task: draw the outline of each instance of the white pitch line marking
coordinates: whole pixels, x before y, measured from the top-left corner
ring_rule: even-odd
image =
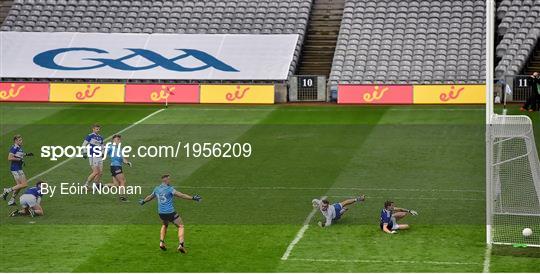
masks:
[[[20,106],[18,105],[16,106],[5,105],[1,108],[8,110],[62,110],[67,108],[65,107],[72,107],[72,105],[53,105],[31,106]],[[73,108],[70,110],[116,110],[118,109],[118,105],[112,105],[108,107],[105,106],[101,107],[92,107],[80,106],[79,104],[80,108]],[[139,110],[145,110],[150,109],[147,107],[130,107],[122,109],[122,111]]]
[[[52,171],[65,164],[71,160],[76,158],[77,157],[73,157],[65,160],[40,173],[30,178],[28,181],[29,182],[38,178]],[[146,116],[127,127],[123,129],[116,133],[115,134],[120,134],[130,129],[146,120],[151,117],[165,110],[166,109],[160,109]],[[107,141],[111,139],[114,134],[104,139]]]
[[[175,111],[191,111],[195,110],[212,111],[269,111],[278,109],[277,107],[264,106],[260,107],[211,107],[213,108],[198,106],[182,106],[172,109]],[[386,109],[389,111],[486,111],[482,108],[410,108],[394,107]],[[358,108],[334,108],[330,107],[326,108],[312,109],[296,108],[293,106],[278,108],[280,110],[287,111],[310,112],[333,111],[341,112],[354,111]],[[4,108],[21,109],[63,109],[67,105],[53,105],[35,106],[5,105]],[[109,108],[103,107],[88,108],[88,109],[107,110],[114,108],[114,105]],[[146,109],[133,107],[125,110],[135,110]]]
[[[486,248],[485,254],[484,255],[483,272],[484,273],[489,273],[490,271],[490,262],[491,258],[492,246],[491,244],[488,244]]]
[[[295,246],[302,238],[304,234],[307,230],[309,228],[309,224],[316,213],[318,209],[317,208],[313,208],[313,209],[310,213],[306,218],[301,228],[297,233],[295,237],[288,246],[285,252],[281,258],[281,260],[287,260]],[[325,196],[320,198],[322,199],[321,200],[328,198]]]
[[[389,108],[388,111],[436,111],[440,112],[453,111],[486,111],[482,108],[467,108],[463,109],[455,108],[435,108],[431,109],[417,108]],[[285,111],[308,112],[317,112],[328,111],[341,112],[354,111],[358,109],[352,108],[345,108],[341,109],[328,107],[330,108],[308,109],[298,109],[293,106],[287,107],[279,108],[280,111]],[[232,107],[228,108],[211,108],[197,107],[196,110],[213,111],[265,111],[277,109],[277,108],[264,107],[260,108],[252,108],[244,107],[236,108]],[[194,108],[185,107],[187,108],[175,108],[175,110],[193,110]]]
[[[393,197],[393,199],[398,200],[405,200],[409,199],[414,200],[442,200],[457,201],[455,200],[464,201],[485,201],[485,199],[464,198],[454,198],[456,197],[450,198],[429,197]],[[328,195],[328,197],[337,198],[349,198],[352,196],[340,195]],[[370,196],[366,195],[366,198],[384,199],[388,197],[376,196]]]
[[[391,111],[485,111],[485,109],[483,108],[466,108],[462,109],[456,108],[434,108],[430,109],[414,108],[392,108],[388,110]]]
[[[256,187],[234,186],[186,186],[184,185],[180,187],[186,188],[201,189],[222,189],[255,190],[351,190],[374,191],[397,191],[420,192],[462,192],[481,193],[485,193],[485,190],[462,189],[464,190],[456,189],[403,189],[381,188],[371,188],[349,187],[328,188],[322,187],[294,187],[282,186]]]
[[[480,263],[464,262],[457,262],[435,261],[420,261],[398,260],[367,260],[357,259],[359,260],[353,259],[348,260],[346,259],[313,259],[295,258],[291,258],[287,260],[296,261],[319,262],[341,262],[348,263],[346,262],[359,263],[381,263],[385,264],[390,263],[396,263],[419,264],[424,264],[447,265],[481,265]]]

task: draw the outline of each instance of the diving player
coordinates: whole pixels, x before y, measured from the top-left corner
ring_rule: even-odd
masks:
[[[20,216],[25,215],[29,215],[33,217],[37,215],[42,217],[44,214],[43,208],[41,206],[41,200],[42,196],[41,189],[41,185],[44,181],[38,181],[35,186],[30,188],[25,191],[25,194],[21,195],[20,200],[21,209],[11,212],[10,217]]]
[[[393,234],[397,233],[397,230],[405,230],[409,228],[409,224],[397,224],[397,221],[404,218],[407,214],[411,214],[412,216],[416,216],[419,214],[415,210],[411,210],[402,208],[395,207],[394,202],[390,201],[386,201],[383,208],[381,212],[380,221],[380,229],[386,233]]]
[[[90,166],[92,170],[85,183],[84,187],[88,188],[90,183],[94,182],[93,183],[99,186],[102,174],[103,164],[103,137],[99,134],[101,126],[95,123],[92,128],[92,133],[88,134],[85,138],[82,145],[84,149],[83,150],[84,158],[88,157]],[[85,151],[88,146],[89,151]]]
[[[16,184],[9,188],[4,188],[2,195],[2,199],[6,200],[9,194],[12,193],[12,197],[8,202],[8,206],[12,206],[16,205],[15,199],[20,190],[28,186],[26,177],[23,171],[24,159],[23,161],[24,156],[33,156],[33,153],[25,153],[22,148],[23,140],[22,135],[15,135],[13,139],[14,143],[11,147],[8,156],[8,161],[10,161],[10,169]]]
[[[120,199],[122,201],[127,201],[127,198],[124,196],[125,192],[126,179],[123,173],[122,166],[123,164],[127,164],[131,168],[132,164],[124,158],[121,149],[121,134],[115,134],[112,139],[113,144],[109,147],[107,151],[107,155],[110,159],[111,162],[110,169],[113,181],[112,184],[108,184],[109,187],[119,187]]]
[[[170,184],[170,175],[166,174],[161,177],[162,182],[159,186],[155,187],[152,193],[138,202],[143,205],[155,198],[157,198],[159,216],[162,221],[162,226],[160,232],[160,249],[166,251],[165,238],[169,222],[174,223],[178,228],[178,234],[179,244],[177,250],[182,253],[186,253],[187,252],[184,246],[184,226],[182,220],[179,215],[175,210],[173,204],[173,198],[177,197],[188,200],[193,200],[199,202],[202,198],[198,195],[191,196],[175,190]]]
[[[353,199],[348,199],[343,201],[339,203],[335,203],[331,205],[327,199],[320,200],[318,199],[313,199],[312,204],[314,208],[318,208],[325,218],[325,222],[319,221],[318,224],[321,227],[328,227],[334,222],[340,219],[343,214],[347,211],[349,206],[357,202],[365,201],[365,194],[358,197]]]

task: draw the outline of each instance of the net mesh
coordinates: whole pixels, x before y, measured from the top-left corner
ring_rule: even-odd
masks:
[[[533,246],[540,246],[540,164],[536,147],[530,118],[526,116],[497,115],[493,117],[490,135],[492,144],[491,192],[488,197],[491,201],[493,215],[491,216],[492,242],[496,244],[525,244]],[[534,233],[530,236],[526,237],[522,235],[523,228],[531,228]]]

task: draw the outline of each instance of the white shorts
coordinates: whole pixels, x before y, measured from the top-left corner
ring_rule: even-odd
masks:
[[[88,157],[89,161],[90,167],[99,167],[101,170],[103,167],[103,158],[99,157]]]
[[[392,230],[398,230],[399,228],[399,224],[397,224],[395,217],[391,217],[391,222],[392,220],[393,225],[391,229]]]
[[[37,205],[37,199],[34,195],[28,194],[23,194],[20,198],[20,205],[24,208],[30,207],[31,208]]]
[[[18,181],[22,179],[25,179],[26,178],[24,173],[23,170],[20,170],[16,171],[11,171],[12,174],[15,180]]]

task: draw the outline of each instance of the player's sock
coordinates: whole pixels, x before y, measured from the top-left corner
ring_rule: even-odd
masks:
[[[5,200],[6,200],[9,193],[13,191],[14,190],[10,187],[11,188],[4,188],[4,190],[2,194],[2,198]]]
[[[8,205],[9,206],[15,206],[16,205],[15,198],[13,197],[9,200]]]
[[[187,252],[184,246],[184,242],[180,242],[177,250],[182,253],[187,253]]]

